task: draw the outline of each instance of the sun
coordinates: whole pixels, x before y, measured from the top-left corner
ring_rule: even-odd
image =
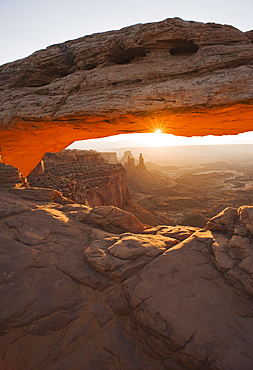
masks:
[[[173,135],[163,133],[162,129],[161,128],[153,130],[153,133],[137,134],[136,135],[138,135],[138,140],[136,136],[136,138],[143,146],[154,147],[170,146],[173,145]]]

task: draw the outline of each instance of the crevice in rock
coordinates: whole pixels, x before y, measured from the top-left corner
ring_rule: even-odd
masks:
[[[193,55],[199,50],[198,45],[191,41],[179,40],[175,40],[175,46],[171,47],[170,50],[170,54],[173,56],[189,56]]]
[[[107,56],[107,61],[112,63],[119,64],[127,64],[134,60],[136,58],[142,58],[146,56],[146,51],[144,47],[140,46],[133,47],[126,49],[120,46],[115,46],[117,47],[113,48]]]
[[[75,64],[74,57],[71,50],[70,46],[69,46],[65,44],[60,44],[59,47],[62,52],[63,55],[62,58],[64,60],[65,64],[71,68],[75,67]]]
[[[76,277],[75,277],[69,273],[63,270],[55,265],[55,268],[59,271],[65,275],[74,282],[74,283],[80,285],[78,284],[84,285],[83,282],[84,281],[82,281]],[[89,284],[86,285],[89,286]]]
[[[165,52],[169,52],[171,56],[190,56],[196,54],[199,48],[197,44],[190,40],[182,39],[177,38],[179,39],[165,39],[159,40],[159,39],[153,42],[151,42],[146,45],[147,51],[151,51],[160,50]]]

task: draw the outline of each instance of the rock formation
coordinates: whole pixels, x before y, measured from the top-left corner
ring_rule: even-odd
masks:
[[[1,151],[4,162],[18,167],[25,177],[33,169],[46,152],[59,151],[74,141],[78,140],[132,132],[150,132],[162,124],[164,132],[179,135],[210,135],[235,134],[253,129],[252,116],[253,49],[251,32],[244,33],[231,26],[208,23],[190,22],[175,18],[156,23],[139,24],[120,30],[91,35],[49,47],[21,60],[3,65],[0,69],[1,108],[0,117],[1,133],[0,131]]]
[[[86,205],[90,207],[107,206],[111,205],[122,209],[133,214],[146,224],[155,226],[161,223],[154,214],[132,201],[127,185],[127,178],[125,169],[121,164],[115,163],[109,163],[105,158],[117,163],[117,156],[115,159],[115,153],[99,153],[93,150],[86,151],[84,150],[65,150],[58,153],[46,153],[42,160],[31,173],[28,177],[29,182],[31,186],[55,189],[59,191],[66,197],[78,203]]]
[[[123,158],[121,159],[121,163],[124,163],[124,168],[128,171],[137,170],[142,171],[142,170],[146,171],[146,167],[142,153],[140,153],[139,158],[138,164],[136,166],[135,163],[135,159],[132,154],[131,151],[126,151],[124,154]]]
[[[125,132],[146,132],[162,121],[168,132],[181,135],[230,134],[252,130],[252,105],[253,55],[252,32],[243,33],[233,27],[184,21],[177,18],[153,24],[131,26],[122,30],[93,35],[50,47],[21,60],[0,67],[1,111],[1,172],[11,180],[0,189],[0,285],[0,369],[80,369],[229,370],[251,370],[253,362],[252,276],[253,256],[253,207],[228,208],[209,221],[205,229],[177,226],[161,226],[147,228],[131,214],[111,206],[91,208],[74,202],[53,189],[21,188],[22,176],[18,170],[5,166],[13,163],[26,177],[46,152],[59,151],[75,140],[110,135]],[[37,173],[44,173],[41,165]]]
[[[252,277],[253,255],[253,207],[246,206],[239,209],[227,209],[209,222],[205,231],[187,227],[161,226],[145,230],[131,227],[138,224],[129,218],[114,218],[125,232],[120,235],[115,231],[109,210],[95,212],[100,223],[108,224],[105,232],[86,222],[91,211],[86,206],[75,204],[54,190],[33,188],[5,188],[0,191],[0,218],[1,288],[0,311],[1,332],[0,341],[0,369],[108,369],[112,370],[151,369],[251,370],[253,361]]]
[[[5,164],[0,162],[0,188],[5,187],[11,187],[9,188],[23,186],[27,183],[27,181],[22,175],[18,168],[8,165]]]
[[[113,162],[115,162],[115,153],[107,153],[104,155],[93,150],[65,150],[58,153],[48,153],[44,156],[43,160],[32,172],[28,177],[29,182],[31,186],[44,187],[58,190],[65,196],[79,203],[88,205],[92,207],[96,206],[111,205],[121,208],[130,201],[130,196],[126,182],[126,174],[122,165],[113,163],[109,164],[105,158],[109,158]]]
[[[128,156],[128,160],[127,161],[124,165],[124,168],[127,170],[125,171],[130,171],[135,169],[136,168],[135,163],[135,161],[133,157]]]
[[[139,162],[137,166],[137,169],[141,171],[144,170],[146,170],[146,164],[145,166],[144,159],[142,153],[140,153],[139,158]]]
[[[128,150],[126,151],[125,151],[123,156],[120,161],[120,164],[121,162],[124,166],[129,160],[129,158],[133,160],[133,163],[135,166],[136,160],[133,155],[131,151],[132,150]]]

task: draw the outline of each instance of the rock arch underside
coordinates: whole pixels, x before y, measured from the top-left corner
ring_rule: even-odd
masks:
[[[25,176],[33,169],[45,152],[61,150],[75,140],[103,137],[120,133],[143,132],[151,132],[156,126],[163,127],[164,132],[185,136],[237,134],[241,132],[253,130],[252,115],[253,49],[251,32],[244,33],[233,27],[210,23],[187,22],[176,18],[156,23],[140,24],[117,31],[95,34],[61,44],[51,46],[28,57],[0,67],[0,97],[1,101],[0,122],[1,153],[4,161],[18,167]]]
[[[182,226],[157,226],[152,228],[144,225],[132,214],[112,206],[90,208],[72,201],[54,189],[8,186],[0,179],[0,368],[8,370],[62,370],[66,369],[95,370],[198,370],[252,370],[253,364],[253,206],[226,209],[209,221],[204,229]],[[19,168],[24,176],[28,175],[45,153],[62,150],[73,141],[131,132],[149,132],[158,127],[169,133],[190,136],[234,134],[253,130],[252,114],[253,110],[253,31],[244,33],[230,26],[189,22],[176,18],[157,23],[140,24],[117,31],[96,34],[49,47],[26,58],[0,67],[0,153],[3,162]],[[22,179],[19,171],[1,163],[7,179]]]

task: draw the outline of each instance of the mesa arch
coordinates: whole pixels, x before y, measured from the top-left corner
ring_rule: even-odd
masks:
[[[132,132],[150,132],[158,126],[162,126],[164,131],[175,135],[194,136],[233,134],[253,130],[253,31],[244,33],[231,26],[215,24],[184,21],[178,18],[174,18],[155,23],[134,25],[120,30],[91,35],[49,47],[34,53],[29,57],[0,66],[0,154],[4,162],[19,167],[24,176],[28,175],[47,151],[60,151],[73,141]]]

